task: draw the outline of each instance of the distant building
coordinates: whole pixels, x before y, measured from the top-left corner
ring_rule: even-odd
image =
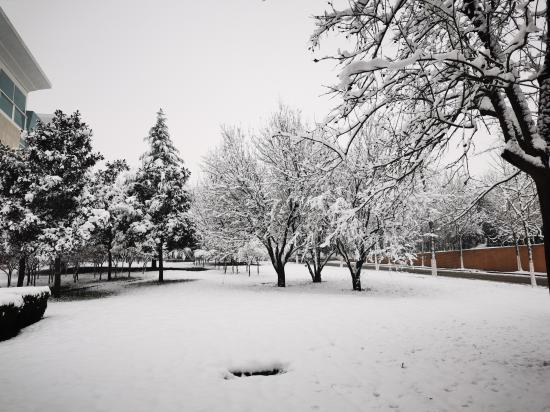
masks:
[[[26,110],[27,94],[33,91],[52,88],[50,82],[2,9],[0,7],[0,142],[13,148],[18,147],[21,141],[21,131],[32,128],[36,123],[36,119],[42,116]]]
[[[36,127],[37,123],[39,120],[43,123],[49,123],[54,117],[54,115],[52,114],[35,113],[34,111],[27,111],[26,114],[27,115],[26,128],[27,131],[30,131]]]

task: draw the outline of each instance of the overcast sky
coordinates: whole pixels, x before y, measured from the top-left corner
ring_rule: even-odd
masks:
[[[325,86],[337,83],[337,71],[332,63],[313,63],[314,54],[308,50],[308,40],[314,28],[312,15],[325,10],[326,1],[318,0],[154,0],[0,0],[1,5],[52,82],[53,89],[30,93],[28,108],[41,113],[52,113],[57,107],[68,113],[78,109],[94,131],[94,147],[108,159],[126,158],[131,165],[137,166],[139,155],[146,149],[143,140],[155,120],[155,114],[161,106],[166,113],[171,136],[196,179],[201,159],[220,139],[220,124],[239,125],[245,128],[257,128],[282,102],[302,110],[309,120],[321,120],[336,102],[325,95]],[[487,169],[489,163],[482,157],[471,162],[471,171],[476,174]],[[486,149],[495,140],[486,135],[476,140],[478,152]],[[327,53],[342,45],[341,39],[325,41]]]
[[[196,175],[202,156],[219,141],[220,124],[236,124],[246,127],[256,127],[282,102],[302,109],[307,117],[321,119],[332,105],[322,86],[336,83],[336,73],[331,64],[314,64],[312,53],[308,51],[308,39],[314,27],[311,15],[323,11],[327,2],[318,0],[227,0],[223,1],[157,0],[0,0],[0,4],[53,84],[52,90],[34,92],[29,95],[28,109],[43,113],[52,113],[57,107],[68,113],[78,109],[94,131],[94,147],[103,153],[107,159],[126,158],[130,164],[137,165],[139,155],[146,149],[143,139],[154,122],[156,113],[161,106],[165,110],[171,135],[187,165]]]

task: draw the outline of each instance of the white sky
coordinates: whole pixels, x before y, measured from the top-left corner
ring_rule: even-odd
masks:
[[[28,109],[51,114],[57,107],[68,113],[78,109],[94,131],[94,148],[102,152],[107,159],[125,158],[133,165],[137,165],[139,155],[146,149],[143,139],[154,122],[156,113],[161,106],[167,115],[171,136],[193,174],[198,174],[201,157],[219,141],[220,124],[238,124],[246,128],[256,127],[282,102],[302,109],[307,117],[321,119],[332,105],[321,86],[336,83],[336,73],[330,64],[314,64],[312,53],[308,51],[308,39],[315,26],[310,15],[323,11],[327,2],[318,0],[221,0],[217,1],[161,0],[0,0],[0,4],[53,84],[52,90],[34,92],[29,95]]]
[[[225,124],[256,128],[283,102],[302,110],[307,118],[321,120],[336,102],[323,95],[326,91],[323,85],[337,84],[337,72],[331,63],[314,63],[308,40],[314,28],[312,15],[324,11],[327,1],[317,0],[109,0],[0,0],[0,4],[52,82],[53,89],[30,93],[28,108],[41,113],[52,113],[57,107],[68,113],[78,109],[94,131],[94,147],[108,159],[126,158],[131,165],[137,166],[139,155],[146,149],[143,140],[155,120],[155,114],[161,106],[166,113],[171,136],[196,180],[201,159],[220,140],[220,125]],[[486,162],[477,160],[471,166],[486,169]],[[493,139],[477,139],[483,148]],[[329,50],[340,44],[330,40]]]

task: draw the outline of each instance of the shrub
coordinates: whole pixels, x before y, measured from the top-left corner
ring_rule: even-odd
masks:
[[[50,295],[50,291],[48,287],[28,287],[24,288],[18,288],[0,289],[0,340],[8,339],[16,335],[20,329],[40,320],[45,312],[47,305],[47,301]]]
[[[18,324],[18,319],[19,307],[12,303],[0,305],[0,341],[11,338],[17,333],[19,329]]]

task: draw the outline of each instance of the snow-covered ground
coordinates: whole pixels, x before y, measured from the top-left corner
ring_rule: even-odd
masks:
[[[355,411],[395,410],[408,411],[550,411],[550,298],[546,289],[490,282],[368,271],[363,281],[370,290],[359,293],[350,292],[351,283],[344,268],[326,267],[323,284],[310,284],[305,267],[289,263],[287,289],[274,288],[275,274],[265,265],[261,275],[225,275],[217,271],[196,272],[166,271],[167,279],[191,279],[195,281],[167,283],[161,286],[144,282],[120,284],[120,294],[101,299],[51,302],[42,321],[24,329],[18,336],[0,344],[0,410],[7,411]],[[274,366],[287,369],[282,375],[229,378],[229,369],[268,368]]]

